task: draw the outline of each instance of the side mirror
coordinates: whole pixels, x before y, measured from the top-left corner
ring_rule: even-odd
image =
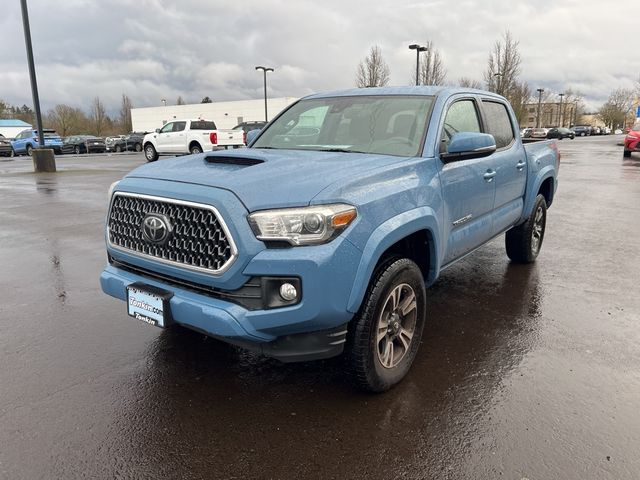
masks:
[[[156,133],[160,133],[160,129],[158,128],[156,129],[155,130]]]
[[[471,132],[461,132],[453,135],[450,141],[446,152],[440,155],[443,162],[447,163],[458,160],[462,160],[486,157],[492,154],[496,151],[496,145],[494,137],[490,134]]]
[[[261,129],[256,129],[249,131],[246,136],[246,139],[247,145],[250,145],[253,141],[259,134],[261,131]]]

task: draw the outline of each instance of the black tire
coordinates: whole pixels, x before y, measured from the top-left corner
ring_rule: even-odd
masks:
[[[142,150],[142,144],[138,143],[136,143],[134,147],[135,151],[137,152],[141,152]]]
[[[117,153],[121,153],[122,151],[122,146],[120,145],[116,145],[115,150]]]
[[[510,259],[517,263],[531,263],[535,261],[540,251],[543,242],[546,225],[546,219],[547,205],[544,195],[538,194],[530,217],[522,224],[513,228],[506,232],[505,239],[505,245],[507,254]]]
[[[623,152],[623,157],[631,157],[631,153],[633,153],[629,150],[626,150],[626,148]]]
[[[149,144],[146,144],[144,149],[145,153],[145,157],[148,162],[152,162],[157,160],[158,158],[158,154],[156,150],[152,144],[148,143]]]
[[[345,352],[346,372],[355,386],[368,392],[384,392],[402,380],[409,370],[416,356],[425,324],[426,300],[425,283],[419,267],[411,260],[404,258],[393,258],[385,262],[375,271],[360,309],[350,324]],[[402,304],[411,300],[411,293],[415,301],[415,306],[403,314],[399,314]],[[396,309],[392,309],[394,292],[398,292]],[[399,346],[397,359],[394,358],[395,345]],[[389,366],[382,365],[385,358],[391,362]],[[410,308],[414,303],[406,303],[406,308]],[[404,342],[409,333],[408,345]],[[386,353],[390,348],[390,358]],[[382,344],[384,352],[380,350]]]
[[[28,156],[32,156],[33,148],[29,143],[26,147],[26,153]]]
[[[14,157],[18,156],[13,148],[12,148],[10,153],[10,157]]]
[[[79,153],[80,155],[81,151],[80,146],[76,145],[74,148],[74,153],[78,155]]]
[[[190,154],[199,154],[203,152],[202,148],[199,144],[195,143],[190,146]]]

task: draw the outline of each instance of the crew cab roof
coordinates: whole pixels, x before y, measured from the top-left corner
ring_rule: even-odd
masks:
[[[359,88],[332,91],[313,94],[303,98],[306,99],[313,99],[334,97],[341,96],[357,96],[380,95],[413,95],[436,96],[448,96],[463,93],[495,97],[499,99],[503,99],[503,97],[491,92],[469,88],[457,87],[433,86],[399,86],[395,87],[381,87]]]

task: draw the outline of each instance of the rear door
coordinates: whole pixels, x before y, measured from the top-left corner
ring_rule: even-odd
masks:
[[[494,177],[496,173],[493,155],[482,158],[453,161],[447,163],[441,162],[440,176],[443,194],[445,231],[448,231],[447,242],[443,266],[466,254],[492,237],[492,213],[494,202],[495,186]],[[441,128],[441,137],[440,153],[445,152],[451,137],[457,132],[483,132],[483,127],[478,103],[475,97],[461,97],[448,104]]]
[[[488,99],[484,98],[481,103],[485,133],[492,134],[496,142],[496,152],[492,155],[493,167],[496,171],[495,182],[495,199],[493,209],[493,229],[495,233],[499,233],[510,227],[521,217],[523,205],[527,174],[527,157],[522,143],[517,140],[515,134],[517,127],[513,120],[514,116],[506,103],[496,99]]]
[[[173,124],[172,135],[170,136],[171,142],[170,148],[172,153],[183,153],[188,151],[187,140],[185,135],[186,121],[174,121]]]

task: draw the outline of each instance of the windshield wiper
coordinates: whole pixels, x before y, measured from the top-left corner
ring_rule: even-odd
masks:
[[[365,152],[350,149],[338,148],[325,148],[323,149],[319,149],[316,151],[329,152],[352,153],[367,153]]]

